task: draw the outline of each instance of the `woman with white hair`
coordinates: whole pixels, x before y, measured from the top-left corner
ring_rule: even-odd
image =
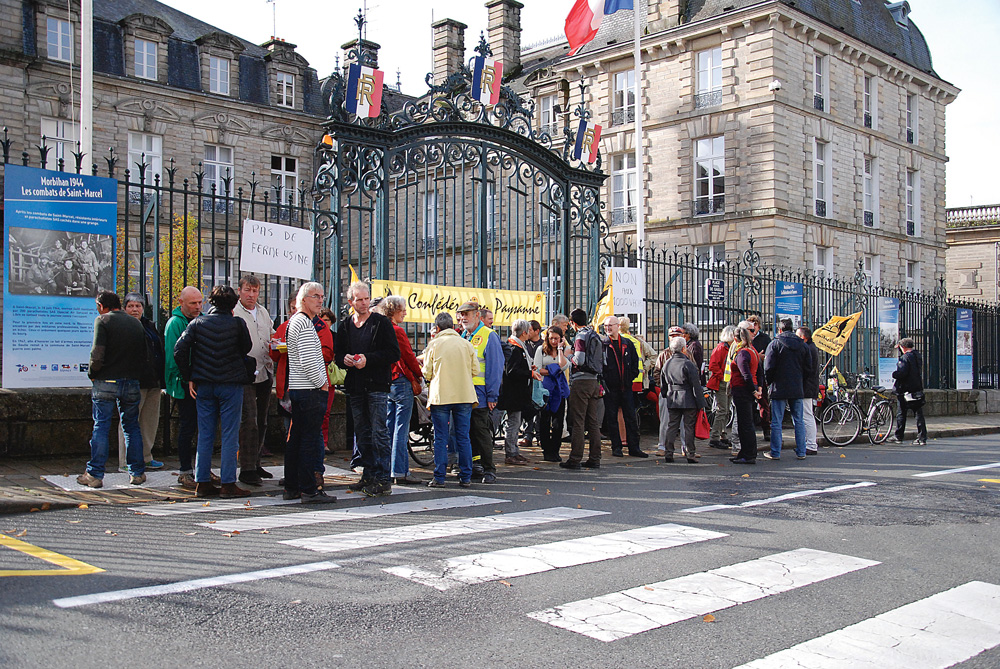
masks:
[[[520,454],[517,441],[521,420],[522,412],[530,406],[532,395],[532,365],[529,361],[524,342],[530,337],[530,326],[527,320],[519,319],[512,324],[512,335],[508,340],[511,350],[505,364],[497,406],[497,410],[506,410],[508,423],[505,438],[505,465],[527,465],[531,462]]]
[[[688,342],[682,337],[676,337],[670,340],[669,347],[672,353],[661,371],[661,395],[665,396],[668,412],[668,424],[665,447],[665,462],[673,462],[674,445],[683,421],[684,433],[682,441],[682,452],[688,463],[696,463],[700,455],[695,452],[695,425],[699,411],[705,407],[704,390],[700,382],[698,370],[694,363],[684,355]]]
[[[424,484],[423,480],[410,474],[408,445],[410,429],[410,422],[415,396],[420,394],[422,374],[420,364],[416,357],[407,334],[401,325],[407,315],[406,300],[400,296],[393,295],[384,298],[378,305],[378,310],[392,322],[401,356],[391,367],[392,380],[388,397],[387,426],[391,440],[391,473],[395,483],[411,485]]]
[[[149,359],[147,365],[140,373],[140,399],[138,420],[142,437],[144,462],[146,470],[155,470],[164,468],[164,463],[153,459],[151,451],[157,434],[161,394],[164,387],[164,371],[165,359],[163,342],[153,323],[143,315],[145,307],[145,298],[141,293],[131,292],[124,297],[124,311],[141,322],[144,328]],[[120,424],[118,434],[120,471],[127,471],[125,434]]]
[[[718,449],[730,449],[731,443],[724,433],[729,420],[730,408],[728,389],[728,383],[725,379],[726,373],[726,363],[730,347],[735,337],[736,326],[728,325],[723,329],[719,342],[711,353],[708,366],[709,374],[706,385],[708,389],[715,391],[716,403],[717,408],[711,432],[709,446]]]

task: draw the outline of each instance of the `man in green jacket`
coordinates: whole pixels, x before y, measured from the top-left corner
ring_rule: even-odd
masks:
[[[178,295],[178,306],[173,310],[171,318],[167,321],[164,332],[165,348],[165,373],[166,389],[169,396],[173,398],[178,408],[179,422],[177,437],[177,449],[180,462],[179,467],[178,485],[187,489],[194,490],[196,486],[193,473],[192,454],[192,447],[197,431],[197,412],[195,399],[189,394],[188,385],[184,382],[174,356],[174,346],[190,322],[201,314],[203,298],[202,293],[194,286],[186,286]]]

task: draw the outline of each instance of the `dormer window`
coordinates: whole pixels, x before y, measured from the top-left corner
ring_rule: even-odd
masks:
[[[158,45],[154,42],[138,38],[135,38],[135,76],[140,78],[157,81],[157,49]]]
[[[289,108],[294,108],[295,94],[295,79],[294,75],[284,72],[277,72],[276,77],[277,82],[276,105]]]
[[[230,95],[230,62],[228,59],[211,56],[209,59],[209,92],[226,96]]]
[[[900,27],[908,29],[908,16],[910,12],[910,7],[907,1],[887,5],[887,8],[894,20]]]

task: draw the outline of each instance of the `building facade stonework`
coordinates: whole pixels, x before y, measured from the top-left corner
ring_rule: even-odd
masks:
[[[946,285],[949,295],[960,298],[1000,302],[1000,204],[949,209],[947,213],[947,278]]]

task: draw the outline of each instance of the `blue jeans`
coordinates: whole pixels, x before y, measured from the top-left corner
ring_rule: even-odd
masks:
[[[806,456],[806,430],[803,418],[803,402],[802,398],[784,399],[770,398],[771,411],[770,450],[772,456],[779,457],[782,449],[782,425],[786,404],[790,406],[793,421],[795,438],[795,450],[797,455]]]
[[[222,483],[235,483],[237,472],[237,456],[239,445],[238,437],[241,420],[244,391],[243,385],[231,384],[198,383],[196,403],[198,418],[198,437],[195,467],[195,480],[200,483],[209,483],[210,479],[216,427],[220,426],[221,448],[220,478]]]
[[[453,426],[460,469],[460,481],[470,482],[472,471],[472,455],[470,433],[470,421],[473,404],[459,404],[435,405],[430,407],[434,433],[434,480],[440,482],[444,481],[448,464],[448,442]]]
[[[387,427],[391,440],[391,477],[406,477],[409,472],[409,455],[407,446],[409,439],[409,427],[414,401],[413,389],[410,382],[405,376],[401,376],[396,380],[392,382],[388,396],[387,419]]]
[[[95,478],[103,479],[109,452],[109,440],[112,417],[117,409],[125,436],[127,469],[132,476],[142,475],[146,469],[143,457],[143,444],[138,421],[140,394],[139,380],[135,379],[117,379],[115,380],[94,380],[92,390],[92,407],[94,424],[91,442],[91,457],[86,468],[88,473]]]
[[[323,471],[322,464],[324,448],[322,433],[322,424],[328,401],[328,392],[321,389],[303,390],[288,390],[291,403],[292,417],[284,452],[285,490],[292,492],[299,492],[311,495],[316,492],[315,472]]]
[[[353,418],[357,446],[364,472],[361,480],[385,483],[390,482],[390,437],[387,429],[388,401],[388,392],[365,392],[361,391],[350,394],[350,404]]]

